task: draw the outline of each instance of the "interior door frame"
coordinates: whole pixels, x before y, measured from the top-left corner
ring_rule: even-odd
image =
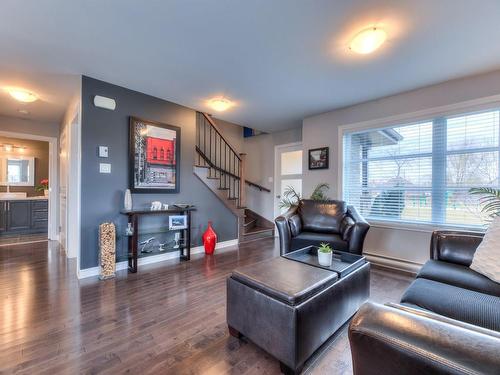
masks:
[[[299,141],[300,142],[293,142],[285,144],[275,145],[274,152],[274,181],[273,202],[273,206],[274,218],[280,215],[279,209],[277,209],[277,194],[280,190],[280,187],[278,183],[280,179],[278,175],[280,163],[279,157],[281,150],[290,147],[300,146],[304,153],[303,146],[303,142]],[[302,158],[302,168],[303,169],[303,161],[304,155]],[[302,170],[302,177],[304,174]]]
[[[48,239],[58,241],[59,239],[58,227],[59,207],[58,203],[59,201],[59,188],[58,165],[58,137],[53,137],[43,136],[25,133],[21,133],[5,131],[0,131],[0,136],[22,139],[44,141],[49,143],[49,190],[48,213]]]

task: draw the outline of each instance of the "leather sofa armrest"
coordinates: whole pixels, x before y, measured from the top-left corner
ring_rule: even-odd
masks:
[[[429,373],[442,374],[495,373],[500,367],[500,357],[497,353],[500,346],[500,339],[496,333],[485,329],[470,329],[465,325],[450,319],[446,320],[439,319],[432,314],[420,313],[410,308],[397,308],[370,303],[365,303],[354,317],[349,326],[349,337],[355,375],[373,374],[375,369],[376,374],[418,374]]]
[[[357,254],[362,254],[364,242],[367,233],[370,227],[369,223],[362,217],[354,206],[349,205],[347,209],[347,214],[353,219],[355,223],[350,235],[349,242],[349,252]]]
[[[275,223],[277,227],[279,236],[280,248],[280,254],[282,255],[290,252],[292,236],[290,226],[287,220],[294,215],[297,211],[298,206],[293,206],[283,214],[279,216],[275,219]]]
[[[454,231],[434,231],[432,234],[430,248],[430,258],[434,260],[439,260],[462,265],[469,266],[472,262],[474,254],[484,235],[484,233],[478,232]]]

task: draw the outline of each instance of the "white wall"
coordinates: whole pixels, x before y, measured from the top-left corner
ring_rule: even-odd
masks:
[[[66,188],[66,218],[60,217],[60,220],[66,220],[66,253],[69,258],[77,258],[77,270],[79,270],[80,238],[80,191],[81,187],[80,183],[81,143],[81,80],[78,87],[66,111],[62,122],[59,129],[60,133],[65,132],[66,136],[65,150],[61,148],[61,153],[65,153],[66,163],[60,163],[61,169],[66,168],[66,172],[61,171],[61,175],[67,177],[64,185]]]
[[[0,130],[3,131],[27,134],[30,135],[35,135],[47,137],[58,137],[59,133],[59,124],[55,123],[45,123],[21,118],[11,117],[0,115]]]
[[[274,180],[274,149],[276,145],[302,141],[302,130],[299,128],[283,131],[267,134],[263,134],[244,139],[244,152],[246,153],[247,179],[258,184],[270,189],[272,192],[264,192],[252,187],[247,186],[247,207],[270,221],[274,221],[274,205],[275,201]]]
[[[318,182],[328,182],[331,186],[330,196],[339,198],[338,184],[339,168],[338,151],[339,145],[338,141],[339,127],[379,119],[386,121],[390,117],[423,111],[439,107],[452,106],[457,104],[500,94],[500,70],[493,72],[459,79],[376,100],[336,110],[304,119],[302,135],[304,151],[304,177],[303,190],[305,195],[309,194]],[[365,243],[365,252],[379,257],[398,258],[408,262],[407,269],[416,269],[415,264],[423,264],[429,258],[429,245],[431,229],[408,229],[372,227]],[[330,169],[326,170],[312,171],[307,170],[307,149],[330,146]]]
[[[235,124],[218,119],[214,119],[222,134],[235,150],[241,153],[246,153],[246,179],[270,189],[271,192],[260,191],[254,187],[246,186],[247,200],[246,206],[260,215],[271,221],[274,221],[274,205],[275,201],[274,182],[274,147],[278,145],[301,141],[302,137],[302,129],[298,128],[267,134],[263,134],[252,137],[243,138],[243,127]]]

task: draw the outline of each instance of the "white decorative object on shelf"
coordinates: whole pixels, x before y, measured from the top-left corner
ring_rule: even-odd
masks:
[[[153,201],[151,204],[151,211],[161,211],[162,209],[162,203],[159,201]]]
[[[125,231],[126,236],[132,236],[134,232],[132,225],[133,224],[129,222]]]
[[[132,210],[132,198],[131,194],[130,189],[126,189],[124,197],[124,209],[127,210]]]
[[[174,244],[173,248],[177,249],[178,248],[180,247],[180,234],[182,233],[178,232],[175,232],[174,237]]]

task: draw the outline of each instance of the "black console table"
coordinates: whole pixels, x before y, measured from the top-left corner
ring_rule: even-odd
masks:
[[[128,236],[128,270],[133,273],[137,272],[138,260],[139,255],[138,252],[139,228],[139,219],[141,216],[152,215],[162,215],[166,216],[177,215],[186,215],[187,219],[186,225],[186,229],[181,230],[181,239],[182,245],[179,245],[180,259],[186,261],[190,260],[190,249],[191,235],[190,231],[191,217],[191,212],[195,210],[195,207],[192,206],[184,208],[170,208],[166,210],[150,210],[148,209],[122,210],[121,214],[128,216],[128,222],[131,224],[133,231],[132,235]]]

